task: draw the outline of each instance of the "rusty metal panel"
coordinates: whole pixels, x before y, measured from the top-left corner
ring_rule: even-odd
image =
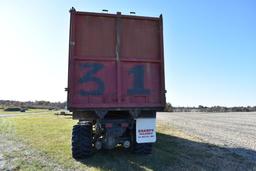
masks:
[[[163,108],[165,103],[164,69],[162,35],[162,18],[142,17],[121,15],[121,13],[114,14],[106,14],[82,12],[73,11],[71,11],[69,57],[68,96],[68,108],[71,110],[96,110],[100,109],[145,108]]]
[[[75,23],[76,21],[74,33],[75,31],[75,49],[74,56],[77,56],[85,58],[110,58],[115,57],[115,18],[105,17],[98,17],[86,15],[76,15],[75,21]]]
[[[160,103],[160,83],[161,81],[159,75],[160,77],[160,68],[159,64],[155,63],[143,63],[129,62],[125,62],[123,63],[122,64],[122,101],[126,103],[135,103],[152,104],[156,104]]]
[[[153,60],[159,60],[160,48],[159,40],[160,36],[159,31],[159,22],[158,20],[154,21],[150,20],[143,20],[129,19],[123,18],[125,19],[122,19],[121,48],[121,54],[122,58],[136,59]]]

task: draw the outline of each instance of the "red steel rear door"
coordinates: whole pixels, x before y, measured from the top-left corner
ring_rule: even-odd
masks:
[[[157,18],[128,16],[120,15],[91,13],[71,11],[70,38],[69,61],[68,92],[68,109],[87,109],[110,108],[163,108],[165,105],[165,98],[164,75],[162,33],[162,18]]]

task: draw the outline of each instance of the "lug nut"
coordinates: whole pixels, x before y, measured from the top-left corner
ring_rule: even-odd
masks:
[[[127,140],[123,142],[124,149],[125,148],[129,148],[130,146],[130,141]]]
[[[102,142],[100,141],[96,141],[95,146],[96,149],[99,150],[102,148]]]

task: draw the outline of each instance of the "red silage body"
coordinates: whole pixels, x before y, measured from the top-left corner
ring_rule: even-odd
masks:
[[[121,15],[121,13],[114,14],[96,13],[81,12],[71,11],[69,58],[68,97],[68,108],[71,110],[86,110],[109,109],[124,109],[137,108],[142,109],[146,108],[163,109],[165,105],[164,65],[163,44],[162,17],[156,18]]]

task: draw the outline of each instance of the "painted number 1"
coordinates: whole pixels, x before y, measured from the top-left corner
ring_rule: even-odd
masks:
[[[132,88],[128,89],[127,93],[129,94],[127,95],[147,95],[151,92],[150,91],[149,89],[145,89],[144,84],[144,66],[142,65],[137,65],[133,67],[129,70],[129,75],[130,73],[133,77],[133,79]]]

